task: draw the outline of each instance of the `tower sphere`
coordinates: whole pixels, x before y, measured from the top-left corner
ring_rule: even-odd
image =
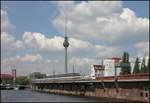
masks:
[[[64,48],[65,47],[68,47],[69,45],[68,38],[66,36],[65,39],[63,43]]]

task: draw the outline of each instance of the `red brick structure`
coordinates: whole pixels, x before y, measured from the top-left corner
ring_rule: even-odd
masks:
[[[10,74],[0,74],[1,83],[6,84],[12,84],[13,82],[13,76]]]

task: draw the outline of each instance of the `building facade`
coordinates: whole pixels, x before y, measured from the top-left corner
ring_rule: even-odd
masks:
[[[93,67],[91,68],[94,68],[95,77],[103,77],[106,76],[104,77],[109,76],[116,76],[114,75],[119,76],[120,75],[121,67],[120,66],[121,58],[106,58],[108,59],[104,59],[101,65],[92,65]]]
[[[95,76],[98,77],[103,77],[104,76],[104,72],[105,66],[103,65],[93,65],[95,73]]]
[[[120,66],[121,58],[107,58],[109,59],[105,59],[103,62],[104,67],[105,66],[104,72],[104,76],[115,76],[115,73],[118,77],[120,75],[121,67]]]

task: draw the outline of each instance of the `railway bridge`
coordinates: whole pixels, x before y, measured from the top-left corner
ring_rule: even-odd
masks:
[[[89,96],[103,98],[115,99],[122,100],[141,101],[148,102],[149,100],[149,73],[143,73],[145,74],[128,75],[113,77],[115,76],[103,77],[98,77],[95,79],[77,79],[55,80],[55,78],[50,80],[45,79],[37,80],[32,80],[32,90],[45,92],[52,93],[65,94],[72,95]]]

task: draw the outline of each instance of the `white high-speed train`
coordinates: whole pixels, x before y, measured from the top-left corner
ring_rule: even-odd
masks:
[[[41,82],[52,81],[66,81],[79,80],[91,80],[95,79],[95,73],[93,65],[91,69],[91,74],[86,76],[82,76],[77,73],[72,74],[74,73],[66,74],[64,74],[52,76],[46,77],[48,78],[35,79],[32,81],[39,82],[37,81]],[[74,74],[78,74],[79,75],[74,75]]]

